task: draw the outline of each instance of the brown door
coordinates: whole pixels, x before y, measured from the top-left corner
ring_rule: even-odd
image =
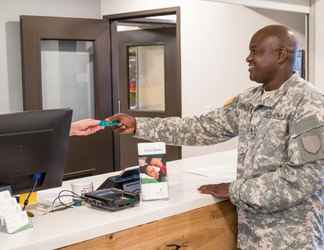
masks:
[[[77,120],[90,117],[102,119],[112,114],[112,90],[110,78],[109,32],[108,23],[102,20],[90,19],[21,16],[21,29],[23,76],[24,110],[58,108],[69,107],[73,109],[73,120]],[[65,171],[65,179],[69,178],[114,171],[113,158],[113,135],[111,129],[107,129],[94,135],[86,137],[70,137],[68,160]]]
[[[124,19],[112,21],[111,29],[112,39],[112,65],[114,93],[118,98],[114,99],[114,113],[120,112],[129,114],[136,117],[158,117],[181,116],[181,93],[179,51],[177,32],[177,26],[175,22],[171,21],[157,19],[134,18],[128,19]],[[115,141],[116,149],[115,154],[116,166],[122,169],[133,165],[137,165],[137,143],[144,141],[133,138],[132,136],[115,134]],[[181,147],[167,146],[167,160],[174,160],[181,158]]]

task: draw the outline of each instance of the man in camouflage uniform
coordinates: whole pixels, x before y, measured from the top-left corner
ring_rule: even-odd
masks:
[[[272,25],[259,30],[252,38],[250,44],[250,53],[246,60],[249,66],[250,79],[263,85],[248,90],[234,98],[223,107],[197,117],[185,118],[174,117],[165,119],[157,118],[134,118],[124,114],[118,114],[109,118],[119,120],[123,125],[116,129],[121,132],[132,133],[137,137],[155,141],[162,141],[175,145],[212,145],[239,136],[238,153],[237,180],[230,183],[205,185],[199,188],[201,192],[228,199],[237,207],[238,217],[238,248],[251,250],[268,249],[278,250],[285,249],[324,249],[323,238],[324,190],[321,178],[324,174],[324,100],[321,94],[309,83],[305,81],[293,72],[292,66],[297,45],[294,35],[284,26]]]

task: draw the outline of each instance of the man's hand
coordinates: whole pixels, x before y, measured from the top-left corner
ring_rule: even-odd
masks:
[[[104,129],[104,128],[98,125],[100,121],[92,119],[85,119],[81,120],[71,123],[70,136],[85,136],[93,134],[100,130]]]
[[[113,130],[123,134],[134,134],[136,129],[136,122],[135,118],[129,115],[121,113],[108,117],[107,116],[106,120],[111,121],[115,120],[119,121],[120,125],[118,126],[112,127]]]
[[[228,199],[229,197],[229,187],[230,183],[223,183],[219,184],[214,184],[204,185],[198,188],[199,191],[204,194],[208,194],[212,195],[217,198],[223,198]]]

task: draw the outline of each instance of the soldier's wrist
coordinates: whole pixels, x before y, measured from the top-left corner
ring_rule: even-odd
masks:
[[[239,179],[237,180],[232,182],[229,187],[229,196],[230,200],[234,205],[238,206],[240,202],[241,198],[241,188],[244,183],[245,183],[246,179]]]

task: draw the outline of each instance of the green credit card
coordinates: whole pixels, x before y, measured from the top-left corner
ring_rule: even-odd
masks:
[[[111,121],[101,120],[98,125],[102,127],[117,126],[120,124],[119,121],[115,120]]]

